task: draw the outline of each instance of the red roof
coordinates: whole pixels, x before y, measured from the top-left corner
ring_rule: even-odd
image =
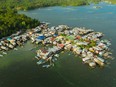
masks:
[[[42,53],[46,53],[49,52],[45,49],[40,49]]]
[[[64,46],[64,44],[57,44],[58,47],[63,48]]]
[[[80,39],[82,37],[78,35],[77,37],[76,35],[76,39]]]
[[[52,36],[51,41],[54,41],[56,39],[54,38]]]

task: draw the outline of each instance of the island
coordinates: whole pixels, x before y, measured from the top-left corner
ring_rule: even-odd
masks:
[[[8,53],[6,52],[12,49],[17,50],[16,46],[22,46],[29,40],[31,40],[32,43],[37,45],[42,44],[43,44],[43,46],[42,48],[37,50],[36,53],[38,54],[34,57],[38,60],[37,64],[47,68],[53,66],[54,66],[55,61],[59,58],[59,54],[63,51],[68,51],[66,50],[73,52],[73,53],[81,58],[83,63],[87,64],[91,67],[93,68],[97,66],[98,65],[102,67],[106,64],[107,59],[111,59],[112,58],[112,54],[109,47],[111,45],[110,41],[106,39],[102,39],[102,38],[104,35],[103,33],[99,32],[95,32],[94,30],[90,29],[76,27],[74,28],[69,27],[66,25],[62,25],[54,26],[50,28],[48,26],[49,23],[43,23],[40,23],[40,25],[34,28],[30,29],[25,32],[22,33],[18,31],[18,32],[0,40],[0,51],[1,49],[2,53],[0,57],[3,57],[3,55],[2,54],[6,54]],[[46,48],[47,45],[51,47]],[[32,49],[31,49],[29,50],[34,50]],[[52,48],[51,46],[52,44]]]

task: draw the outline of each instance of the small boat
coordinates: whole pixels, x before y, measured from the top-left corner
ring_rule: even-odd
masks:
[[[53,56],[58,57],[59,57],[59,54],[56,54]]]
[[[93,8],[98,9],[99,8],[103,8],[100,6],[93,6]]]
[[[35,56],[35,59],[39,60],[40,58],[37,56]]]
[[[45,63],[45,60],[42,59],[38,61],[37,64],[39,65]]]
[[[0,54],[0,57],[2,57],[4,56]]]
[[[19,50],[16,48],[14,48],[14,50]]]
[[[52,60],[53,62],[57,61],[57,58],[52,58]]]
[[[1,53],[6,55],[8,53],[5,52]]]
[[[36,59],[39,59],[37,58],[39,57],[35,56]]]
[[[42,65],[42,67],[47,68],[48,68],[52,65]]]

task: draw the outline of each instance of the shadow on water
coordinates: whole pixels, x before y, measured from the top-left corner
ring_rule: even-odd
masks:
[[[36,62],[38,61],[34,59],[33,58],[35,54],[35,53],[31,51],[28,51],[29,49],[35,47],[28,42],[25,46],[24,48],[18,48],[20,49],[16,52],[12,52],[5,56],[4,58],[6,59],[5,61],[1,59],[0,61],[3,61],[0,63],[2,64],[2,62],[8,62],[5,66],[5,63],[3,65],[4,66],[0,68],[0,87],[36,87],[34,86],[41,87],[97,87],[110,87],[115,84],[115,76],[116,78],[115,72],[116,72],[114,67],[112,67],[115,62],[109,67],[104,68],[102,69],[98,67],[99,68],[93,69],[89,68],[88,66],[82,63],[81,58],[80,58],[77,56],[73,55],[73,53],[66,51],[68,52],[61,53],[59,58],[54,67],[48,68],[47,69],[37,65]],[[110,84],[107,84],[107,86],[106,85],[110,80]],[[16,55],[18,54],[20,54],[21,55]],[[12,56],[14,56],[15,54],[15,57]]]
[[[29,50],[30,48],[34,48],[36,46],[31,45],[29,41],[28,44],[27,42],[24,48],[19,48],[17,52],[11,51],[10,51],[8,55],[4,56],[2,60],[1,58],[0,61],[2,66],[0,68],[0,87],[28,87],[26,86],[31,87],[35,87],[33,86],[42,87],[48,87],[48,86],[52,87],[52,86],[56,87],[60,87],[64,86],[66,87],[70,87],[70,83],[69,85],[59,74],[54,71],[54,68],[50,68],[46,69],[41,67],[36,64],[37,60],[34,59],[35,53],[36,52],[30,51]],[[39,46],[38,48],[40,48]]]

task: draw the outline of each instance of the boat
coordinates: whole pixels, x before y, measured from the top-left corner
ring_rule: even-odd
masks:
[[[38,65],[42,64],[46,62],[46,61],[42,59],[37,62]]]
[[[1,53],[6,55],[8,53],[5,52]]]
[[[59,54],[55,54],[54,56],[58,58],[59,56]]]
[[[0,54],[0,57],[2,57],[4,56]]]
[[[42,67],[47,68],[48,68],[52,65],[42,65]]]
[[[90,67],[94,68],[96,65],[96,63],[94,62],[90,62],[89,65]]]
[[[39,57],[35,56],[36,59],[39,59],[37,58]]]
[[[52,60],[53,62],[57,61],[57,58],[52,58]]]
[[[14,50],[19,50],[16,48],[14,48]]]
[[[38,60],[41,59],[37,56],[34,57]]]
[[[93,6],[93,8],[98,9],[99,8],[103,8],[100,6]]]

